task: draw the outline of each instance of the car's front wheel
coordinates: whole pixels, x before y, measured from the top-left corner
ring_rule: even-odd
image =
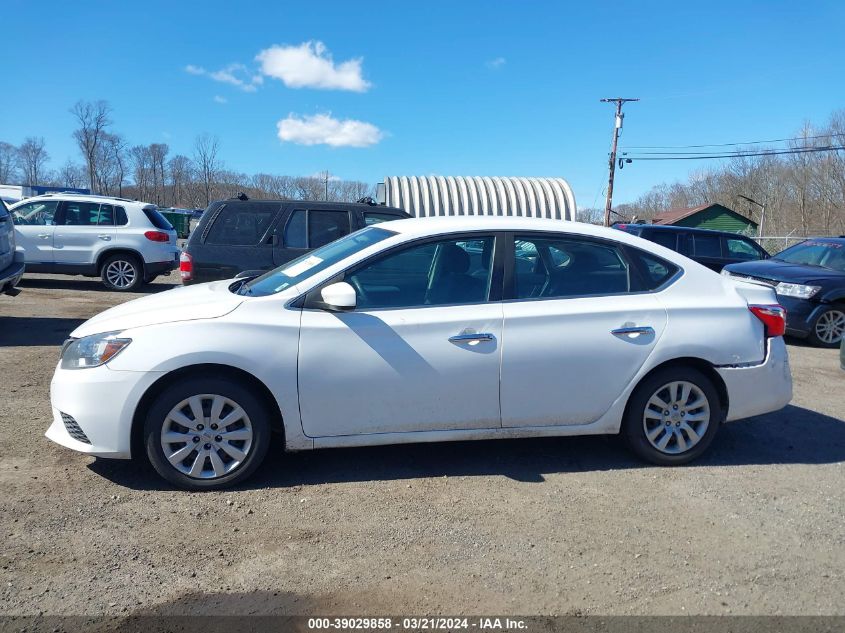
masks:
[[[118,291],[130,291],[134,290],[144,282],[143,275],[143,269],[137,258],[128,254],[117,254],[107,258],[101,268],[101,278],[103,283],[108,289]]]
[[[827,308],[820,313],[816,318],[813,324],[808,338],[812,344],[821,347],[834,348],[839,346],[845,334],[845,306],[835,305]]]
[[[252,391],[239,383],[217,378],[191,378],[170,387],[160,394],[148,410],[144,430],[144,439],[148,458],[157,472],[168,481],[181,488],[192,490],[210,490],[231,486],[249,477],[265,458],[270,439],[269,415],[265,405]]]
[[[635,453],[647,461],[660,465],[676,465],[690,462],[702,454],[712,442],[723,417],[717,391],[709,378],[696,369],[684,367],[667,367],[648,376],[633,393],[626,412],[622,430],[627,441]]]

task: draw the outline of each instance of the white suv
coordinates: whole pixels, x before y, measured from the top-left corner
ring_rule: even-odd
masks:
[[[92,276],[100,276],[105,286],[111,290],[130,291],[162,274],[168,274],[178,266],[177,234],[170,223],[159,213],[155,205],[114,197],[60,193],[43,195],[23,200],[10,208],[15,226],[18,249],[23,249],[27,272],[37,272]]]

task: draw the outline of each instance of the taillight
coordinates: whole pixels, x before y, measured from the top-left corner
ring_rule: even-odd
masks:
[[[764,324],[767,337],[775,337],[784,335],[786,327],[786,311],[781,305],[749,305],[749,310]]]
[[[143,234],[148,240],[156,242],[165,242],[165,243],[169,241],[169,237],[167,233],[160,231],[147,231]]]
[[[183,281],[189,281],[193,279],[193,265],[192,256],[188,253],[183,251],[180,256],[180,276]]]

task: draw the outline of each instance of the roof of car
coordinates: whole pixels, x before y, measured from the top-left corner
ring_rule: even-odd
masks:
[[[712,234],[731,236],[749,237],[734,232],[692,227],[688,227],[672,225],[650,224],[626,223],[617,223],[617,226],[624,226],[628,228],[640,228],[668,232],[688,232]]]
[[[237,198],[215,200],[210,204],[253,204],[257,203],[264,204],[303,204],[316,207],[336,207],[340,206],[349,207],[358,207],[363,210],[392,212],[397,211],[407,214],[407,212],[400,208],[387,206],[379,204],[375,205],[359,202],[311,200],[275,199],[258,199],[252,198],[245,200],[241,200]]]
[[[640,239],[623,232],[609,228],[575,221],[511,216],[444,216],[442,217],[432,217],[412,218],[393,221],[388,225],[390,230],[409,235],[432,235],[444,232],[479,231],[487,230],[502,231],[541,231],[575,233],[584,235],[610,238],[618,241],[622,235],[635,239]]]
[[[73,199],[103,201],[116,201],[124,203],[156,206],[151,203],[114,196],[110,196],[95,194],[82,194],[75,192],[49,192],[47,193],[22,199],[17,204],[41,200],[62,199]]]

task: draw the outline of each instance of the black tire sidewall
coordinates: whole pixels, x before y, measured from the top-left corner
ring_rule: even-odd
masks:
[[[711,379],[701,372],[693,368],[683,367],[668,367],[657,371],[641,382],[634,391],[629,401],[622,427],[622,433],[632,450],[639,456],[645,460],[658,465],[668,466],[685,464],[696,459],[707,450],[715,438],[724,416],[717,391]],[[646,404],[653,394],[662,386],[673,381],[687,381],[699,387],[708,399],[711,415],[707,430],[701,441],[688,451],[677,455],[664,454],[650,444],[646,436],[642,421]]]
[[[136,256],[128,254],[118,254],[107,257],[104,261],[100,270],[101,281],[108,289],[117,292],[130,292],[135,290],[145,282],[143,266]],[[110,283],[107,278],[106,272],[109,265],[116,261],[125,261],[129,263],[133,266],[135,273],[135,281],[131,286],[124,288],[119,288]]]
[[[845,312],[845,306],[833,305],[820,312],[819,314],[813,322],[807,339],[815,346],[823,348],[832,349],[840,348],[841,340],[835,343],[827,343],[820,340],[816,334],[816,325],[823,315],[831,311]]]
[[[190,378],[165,389],[156,399],[146,412],[144,428],[144,444],[148,460],[159,475],[179,488],[196,491],[205,490],[214,490],[232,486],[248,478],[263,461],[269,446],[271,432],[267,407],[252,391],[239,382],[217,378]],[[245,462],[231,473],[220,478],[209,480],[192,478],[176,470],[168,461],[164,455],[160,440],[160,432],[166,416],[177,403],[197,394],[217,394],[231,399],[243,408],[249,417],[253,432],[253,444]]]

